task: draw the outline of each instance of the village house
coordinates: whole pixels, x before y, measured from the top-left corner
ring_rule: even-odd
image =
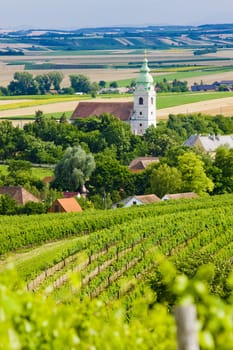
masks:
[[[3,195],[8,195],[13,199],[15,200],[18,205],[24,205],[28,202],[33,202],[37,203],[41,201],[31,193],[24,188],[20,186],[1,186],[0,189],[0,194]]]
[[[63,213],[78,212],[82,212],[82,208],[81,207],[75,198],[71,197],[73,198],[63,198],[55,200],[51,207],[49,208],[48,212],[53,213]]]
[[[223,146],[230,148],[233,148],[233,135],[210,135],[206,136],[196,135],[192,135],[185,141],[184,146],[195,147],[196,147],[205,153],[209,153],[212,157],[214,157],[217,149],[218,147]]]
[[[128,197],[112,205],[112,209],[130,207],[135,205],[152,204],[152,203],[160,201],[160,198],[158,197],[154,194],[149,194],[147,195],[137,195]]]
[[[140,172],[144,170],[150,165],[154,163],[158,163],[159,162],[159,158],[157,157],[139,157],[135,159],[131,161],[131,162],[129,165],[129,170],[133,173]]]

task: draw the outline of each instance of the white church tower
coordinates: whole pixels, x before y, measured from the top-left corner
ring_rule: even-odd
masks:
[[[152,75],[150,74],[150,70],[148,66],[148,61],[145,56],[144,62],[141,68],[140,73],[136,81],[136,86],[134,94],[134,107],[130,122],[132,133],[139,135],[143,135],[148,127],[152,125],[156,126],[156,94]]]

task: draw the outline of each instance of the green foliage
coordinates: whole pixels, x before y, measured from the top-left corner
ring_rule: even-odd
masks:
[[[31,74],[27,72],[16,72],[14,75],[14,80],[10,82],[9,86],[8,84],[8,89],[11,95],[34,95],[38,94],[39,91],[38,86],[36,82]]]
[[[214,183],[215,183],[215,193],[232,193],[233,191],[233,149],[230,149],[226,147],[219,147],[217,150],[214,162],[213,163],[213,167],[210,168],[210,175],[212,175]]]
[[[182,184],[181,174],[177,168],[171,167],[170,167],[166,164],[162,164],[153,170],[150,176],[150,179],[151,193],[155,193],[157,195],[161,198],[166,194],[180,192]]]
[[[166,78],[164,78],[161,82],[157,82],[156,85],[158,92],[185,92],[189,91],[188,85],[186,81],[179,81],[176,79],[175,78],[172,82],[168,82]]]
[[[94,158],[91,154],[87,154],[79,145],[78,147],[74,146],[73,148],[71,147],[67,148],[60,162],[56,165],[54,173],[55,177],[53,182],[53,186],[64,190],[75,191],[85,184],[85,183],[89,178],[95,168],[95,163]]]
[[[84,75],[80,74],[76,75],[72,74],[74,75],[70,75],[70,78],[71,86],[74,90],[75,92],[90,93],[91,91],[91,83],[89,78]]]
[[[185,192],[194,192],[200,194],[204,194],[207,192],[212,192],[213,188],[214,188],[214,184],[211,179],[206,176],[204,169],[204,164],[200,158],[192,152],[187,152],[182,155],[178,157],[178,169],[180,170],[182,178],[182,190]]]
[[[109,87],[112,88],[117,88],[118,87],[118,83],[115,81],[111,82],[110,81]]]
[[[17,202],[8,195],[0,195],[0,215],[15,215],[17,213],[18,209]]]

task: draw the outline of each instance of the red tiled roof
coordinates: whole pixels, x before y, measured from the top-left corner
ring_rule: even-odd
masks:
[[[7,194],[17,202],[17,204],[22,205],[26,204],[28,202],[39,202],[39,199],[22,187],[18,186],[4,186],[0,187],[0,194],[5,195]]]
[[[82,210],[81,206],[79,204],[76,200],[76,199],[72,197],[73,198],[67,198],[57,199],[57,201],[62,208],[63,208],[65,212],[81,212]]]
[[[142,202],[142,203],[147,204],[153,203],[161,200],[160,199],[159,197],[158,197],[154,194],[150,194],[146,195],[136,195],[135,198]]]
[[[79,102],[79,103],[72,115],[70,119],[70,120],[74,120],[78,118],[83,118],[91,116],[99,116],[104,113],[109,113],[115,116],[120,119],[120,120],[125,121],[129,120],[131,115],[133,111],[133,102]]]

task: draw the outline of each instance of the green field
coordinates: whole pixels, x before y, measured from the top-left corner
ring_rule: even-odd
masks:
[[[38,167],[32,167],[31,169],[32,173],[32,176],[41,180],[45,177],[54,175],[53,174],[53,170],[48,168]],[[6,175],[7,173],[7,165],[1,164],[0,167],[0,172],[2,175]]]
[[[193,93],[189,92],[191,93],[183,93],[157,94],[157,108],[159,109],[177,106],[185,104],[193,103],[198,102],[224,98],[233,96],[233,92],[198,92]]]

